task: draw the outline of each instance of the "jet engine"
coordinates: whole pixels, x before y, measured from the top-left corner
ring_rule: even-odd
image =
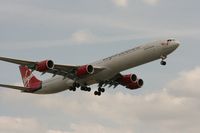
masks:
[[[136,79],[138,80],[133,83],[131,83],[127,85],[126,84],[126,88],[127,88],[132,90],[137,89],[142,87],[144,83],[142,79]]]
[[[76,71],[76,76],[80,77],[83,76],[90,74],[92,74],[94,71],[94,69],[92,65],[86,65],[79,67]]]
[[[125,85],[130,84],[136,82],[137,78],[138,77],[134,74],[130,74],[126,75],[122,75],[124,76],[119,79],[120,84]]]
[[[54,62],[51,60],[43,60],[45,61],[37,62],[37,63],[35,67],[35,71],[36,70],[40,72],[45,72],[50,69],[53,69],[54,67]]]

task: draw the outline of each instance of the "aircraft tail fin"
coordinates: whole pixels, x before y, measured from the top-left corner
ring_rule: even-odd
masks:
[[[19,66],[20,71],[24,86],[24,87],[29,88],[34,90],[40,88],[42,83],[43,82],[38,79],[33,75],[31,70],[26,66]]]

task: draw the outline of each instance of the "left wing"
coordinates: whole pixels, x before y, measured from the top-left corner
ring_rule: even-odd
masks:
[[[119,85],[125,86],[127,88],[132,90],[137,89],[142,87],[144,82],[143,81],[142,79],[136,78],[138,77],[134,74],[131,74],[123,75],[120,73],[117,74],[112,78],[111,79],[101,83],[100,85],[99,83],[99,87],[110,85],[108,87],[114,86],[112,87],[115,88]]]
[[[102,68],[94,67],[91,65],[78,66],[72,65],[66,65],[54,64],[53,61],[49,60],[46,60],[39,62],[24,60],[15,59],[11,58],[4,57],[0,57],[0,60],[7,62],[8,62],[24,66],[28,66],[28,68],[34,70],[44,73],[49,73],[53,74],[53,76],[57,75],[61,75],[65,77],[71,78],[72,79],[76,79],[81,77],[81,78],[89,75],[91,74],[95,74],[105,69],[106,68]],[[88,75],[87,74],[88,72]]]

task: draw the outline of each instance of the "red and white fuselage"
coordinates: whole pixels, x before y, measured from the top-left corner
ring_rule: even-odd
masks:
[[[166,43],[166,39],[162,41],[158,41],[139,46],[129,50],[120,53],[101,60],[91,63],[94,67],[106,68],[104,70],[87,78],[81,79],[78,82],[83,84],[90,85],[97,83],[99,83],[99,81],[103,81],[111,78],[118,73],[125,70],[144,64],[155,60],[160,59],[163,57],[167,57],[167,55],[171,53],[179,46],[179,42],[178,42],[174,40],[171,41]],[[54,76],[56,77],[50,79],[43,82],[42,83],[42,88],[34,93],[40,94],[55,93],[66,90],[70,88],[74,82],[72,79],[67,78],[63,79],[63,76]]]

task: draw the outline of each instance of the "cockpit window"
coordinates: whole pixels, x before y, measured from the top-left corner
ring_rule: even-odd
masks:
[[[175,39],[168,39],[167,42],[175,41]]]

